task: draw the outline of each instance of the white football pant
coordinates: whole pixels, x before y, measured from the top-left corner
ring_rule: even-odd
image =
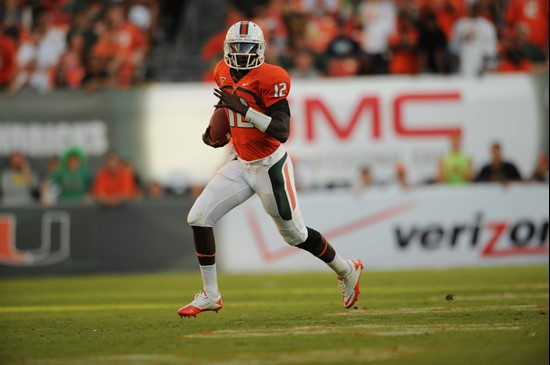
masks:
[[[252,162],[248,162],[238,159],[230,161],[219,170],[195,202],[188,216],[188,222],[191,226],[212,227],[228,212],[248,199],[255,193],[260,197],[264,210],[271,216],[284,240],[291,245],[296,245],[304,242],[308,236],[299,208],[295,189],[293,165],[282,144],[273,154],[263,159]]]

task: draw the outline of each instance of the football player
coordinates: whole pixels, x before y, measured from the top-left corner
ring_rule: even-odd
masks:
[[[264,209],[272,218],[285,242],[312,253],[324,262],[337,274],[343,297],[343,303],[346,308],[352,307],[358,298],[360,277],[363,267],[360,260],[346,260],[336,253],[334,249],[320,233],[304,224],[300,211],[295,189],[292,161],[283,146],[289,135],[290,111],[287,99],[291,85],[287,72],[283,68],[263,62],[266,45],[262,31],[254,22],[242,21],[230,26],[224,44],[224,59],[215,66],[214,75],[218,88],[214,89],[214,94],[219,100],[215,108],[226,108],[234,147],[237,157],[222,167],[207,185],[192,207],[187,220],[193,230],[194,240],[204,286],[191,302],[177,311],[180,316],[194,316],[205,311],[219,311],[222,307],[222,299],[218,289],[215,259],[216,251],[213,227],[220,218],[254,194],[258,194]],[[204,143],[216,148],[227,144],[229,140],[217,141],[210,140],[209,126],[203,136]]]

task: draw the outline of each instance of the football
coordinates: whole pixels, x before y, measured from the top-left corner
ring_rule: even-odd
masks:
[[[218,142],[225,141],[229,140],[231,136],[230,131],[229,121],[226,112],[224,108],[217,108],[212,115],[209,123],[210,129],[210,137],[213,142]]]

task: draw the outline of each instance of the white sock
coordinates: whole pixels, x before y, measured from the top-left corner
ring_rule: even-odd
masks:
[[[352,270],[352,268],[349,262],[341,257],[337,252],[334,259],[334,260],[327,264],[339,277],[343,278],[350,274]]]
[[[210,265],[204,266],[200,265],[200,269],[204,286],[204,290],[208,297],[215,298],[219,293],[217,281],[217,277],[216,264],[212,264],[214,265]]]

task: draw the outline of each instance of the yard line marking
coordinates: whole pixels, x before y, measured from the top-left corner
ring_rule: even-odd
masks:
[[[30,306],[4,306],[0,307],[0,313],[42,312],[72,311],[92,311],[115,310],[144,309],[151,309],[172,308],[173,306],[165,304],[97,304],[95,305],[74,305]]]
[[[223,330],[203,332],[182,336],[179,338],[239,338],[262,337],[272,337],[294,335],[317,335],[345,333],[362,336],[398,336],[421,335],[432,334],[440,332],[461,332],[484,331],[513,331],[522,329],[523,327],[517,325],[502,323],[454,324],[449,324],[425,325],[393,325],[361,324],[343,327],[325,326],[308,326],[285,328],[272,328],[261,330]],[[367,330],[367,332],[358,332],[353,330]]]
[[[325,314],[329,316],[377,315],[400,314],[441,313],[479,312],[498,310],[537,310],[548,309],[548,305],[499,305],[472,307],[415,307],[384,309],[366,309],[348,310],[344,312],[331,313]],[[166,310],[177,309],[177,305],[171,304],[148,304],[144,303],[138,304],[107,304],[85,305],[19,306],[0,306],[0,314],[5,313],[51,312],[88,311],[119,310],[153,310],[161,309]],[[263,301],[245,302],[228,302],[224,303],[226,308],[260,307],[266,303]],[[286,302],[274,302],[279,306],[291,306],[291,307],[311,305],[311,301],[288,301]]]
[[[242,354],[232,354],[229,359],[217,360],[202,359],[201,363],[205,362],[215,365],[263,365],[296,364],[303,363],[306,358],[308,362],[317,363],[332,363],[346,361],[355,363],[376,362],[387,360],[394,360],[420,353],[419,349],[411,347],[400,346],[386,349],[342,349],[278,352]],[[97,356],[80,359],[35,359],[24,361],[21,365],[92,365],[105,363],[110,364],[161,365],[193,365],[198,363],[197,357],[184,357],[173,355],[151,354],[130,354],[126,355]]]
[[[175,365],[194,364],[195,362],[183,359],[174,355],[152,354],[129,354],[127,355],[97,356],[80,359],[38,359],[28,360],[21,364],[28,365],[84,365],[107,364],[122,364],[145,365]]]
[[[370,316],[396,314],[410,314],[433,313],[451,313],[474,312],[479,312],[499,310],[511,311],[520,310],[537,310],[548,309],[548,305],[541,305],[531,304],[529,305],[496,305],[473,307],[427,307],[407,308],[385,309],[365,309],[325,314],[328,316],[352,316],[359,315]]]

